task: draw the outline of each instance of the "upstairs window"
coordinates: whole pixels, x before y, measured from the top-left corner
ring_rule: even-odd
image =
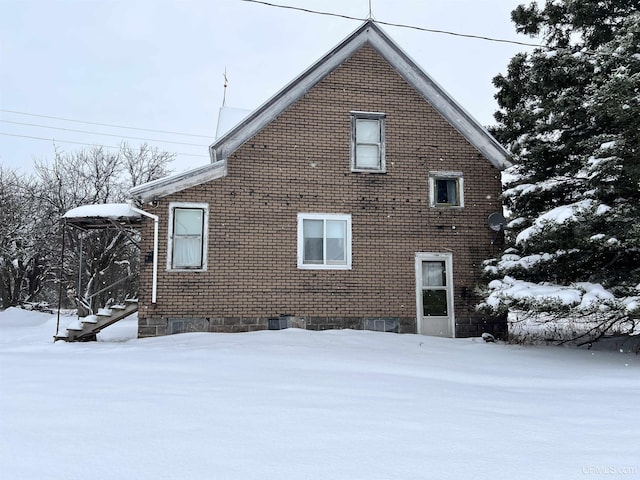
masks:
[[[351,215],[325,214],[302,214],[298,215],[298,269],[351,269]]]
[[[206,270],[207,233],[208,217],[208,205],[196,203],[171,203],[169,215],[169,236],[167,270]]]
[[[431,172],[429,176],[430,204],[433,207],[464,207],[463,182],[463,176],[461,172]]]
[[[351,112],[351,170],[357,172],[375,172],[384,173],[386,170],[385,159],[385,114],[381,113],[365,112]]]

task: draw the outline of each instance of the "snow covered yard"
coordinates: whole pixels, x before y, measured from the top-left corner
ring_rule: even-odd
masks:
[[[0,470],[2,479],[304,479],[566,479],[605,475],[640,478],[640,356],[552,347],[527,347],[486,344],[480,339],[450,339],[356,331],[310,332],[296,329],[238,334],[185,334],[136,341],[134,321],[126,320],[105,330],[97,343],[51,343],[56,321],[50,315],[11,309],[0,313]]]

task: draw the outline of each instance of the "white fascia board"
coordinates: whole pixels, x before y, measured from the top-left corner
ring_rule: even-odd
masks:
[[[425,72],[379,27],[372,21],[367,21],[337,46],[232,129],[210,146],[210,155],[213,162],[226,158],[270,123],[287,108],[303,96],[320,81],[343,63],[365,44],[369,44],[472,145],[476,148],[497,168],[502,170],[511,166],[508,152],[468,113],[439,85]]]
[[[401,48],[387,37],[379,35],[371,35],[371,46],[417,91],[471,144],[476,148],[497,168],[502,170],[512,165],[509,159],[509,154],[489,132],[476,120],[442,87],[413,61]]]
[[[238,148],[269,124],[291,105],[302,97],[319,82],[348,59],[358,49],[367,42],[366,36],[354,33],[344,41],[259,107],[243,121],[210,146],[210,154],[212,161],[219,159],[225,159]]]
[[[203,166],[174,175],[166,177],[134,187],[128,192],[130,197],[142,203],[145,203],[183,190],[227,175],[227,164],[225,160]]]

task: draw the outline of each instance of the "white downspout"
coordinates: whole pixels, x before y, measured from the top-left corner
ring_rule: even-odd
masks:
[[[157,286],[158,264],[158,244],[159,222],[159,217],[155,215],[140,209],[133,206],[133,205],[130,201],[129,204],[130,208],[135,212],[154,220],[154,236],[153,259],[152,289],[152,298],[151,302],[155,304],[157,296]]]

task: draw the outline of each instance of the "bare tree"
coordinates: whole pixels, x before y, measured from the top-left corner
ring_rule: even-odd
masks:
[[[112,297],[137,288],[136,281],[125,282],[116,288],[95,294],[118,279],[138,269],[139,252],[128,240],[137,233],[117,230],[84,232],[69,228],[66,233],[66,250],[62,271],[60,267],[62,234],[60,219],[68,211],[78,206],[122,202],[127,201],[127,192],[133,186],[163,177],[169,173],[168,165],[175,155],[142,144],[136,151],[124,142],[118,152],[111,152],[99,146],[70,153],[56,151],[52,162],[36,162],[35,177],[17,190],[23,196],[18,196],[15,190],[7,189],[7,202],[2,196],[2,204],[10,205],[19,212],[3,208],[3,215],[21,218],[13,231],[3,231],[1,248],[6,249],[5,242],[15,248],[22,243],[25,231],[35,230],[33,250],[38,252],[38,261],[32,260],[33,266],[30,271],[25,262],[2,261],[7,274],[0,273],[0,279],[13,278],[10,288],[1,287],[0,296],[5,307],[4,297],[12,299],[7,303],[16,304],[30,297],[29,290],[33,290],[28,279],[35,276],[41,283],[40,292],[45,286],[48,301],[54,301],[57,282],[63,282],[64,289],[81,287],[75,294],[94,309]],[[17,179],[7,173],[5,177],[11,177],[11,182],[0,179],[0,183],[16,183]],[[82,272],[77,271],[81,262]],[[34,269],[37,264],[42,271]]]
[[[129,187],[133,187],[168,175],[167,164],[172,161],[175,155],[167,152],[163,152],[154,147],[143,144],[139,146],[138,150],[134,150],[125,141],[121,145],[120,154],[122,158],[122,162],[129,179]]]
[[[39,295],[45,285],[47,277],[51,275],[51,264],[46,241],[48,236],[47,223],[42,221],[38,202],[34,201],[36,186],[34,178],[19,175],[13,170],[4,169],[0,166],[0,306],[4,308],[38,300]]]

